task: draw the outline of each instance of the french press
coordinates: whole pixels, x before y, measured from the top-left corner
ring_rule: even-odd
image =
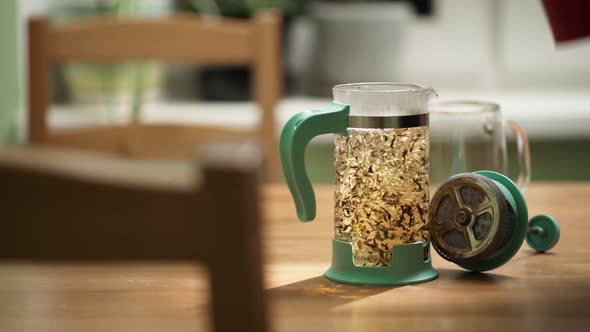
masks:
[[[371,285],[399,285],[417,283],[434,279],[439,275],[432,267],[429,253],[430,237],[428,225],[429,215],[429,148],[428,103],[436,93],[433,89],[405,83],[357,83],[334,86],[334,102],[325,108],[297,114],[289,120],[282,131],[280,142],[281,158],[284,174],[295,203],[298,217],[302,221],[314,220],[316,209],[313,188],[305,170],[304,155],[306,145],[316,135],[334,133],[335,181],[334,234],[332,264],[325,274],[328,279],[345,283]]]

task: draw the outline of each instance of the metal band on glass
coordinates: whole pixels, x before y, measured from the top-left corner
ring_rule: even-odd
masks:
[[[348,116],[348,128],[354,128],[378,129],[395,128],[404,128],[428,126],[429,122],[429,117],[428,113],[422,113],[424,114],[411,115],[382,117],[372,116]]]

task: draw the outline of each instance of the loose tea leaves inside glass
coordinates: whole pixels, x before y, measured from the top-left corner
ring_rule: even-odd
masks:
[[[428,223],[429,199],[428,173],[429,169],[429,131],[427,126],[396,129],[357,129],[349,128],[349,137],[335,135],[335,238],[353,244],[353,259],[355,265],[383,267],[391,264],[391,250],[394,245],[419,241],[429,243]]]

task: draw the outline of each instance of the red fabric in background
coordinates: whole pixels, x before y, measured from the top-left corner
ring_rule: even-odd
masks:
[[[543,0],[544,7],[556,42],[562,42],[569,41],[580,38],[590,36],[590,0]]]

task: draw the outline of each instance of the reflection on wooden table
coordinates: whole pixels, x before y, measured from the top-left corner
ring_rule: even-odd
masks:
[[[321,276],[329,265],[333,232],[333,194],[331,186],[317,187],[318,216],[313,223],[298,223],[287,188],[281,185],[268,185],[262,188],[263,210],[265,219],[266,275],[266,293],[270,299],[271,325],[275,331],[340,331],[506,330],[584,330],[590,322],[590,248],[587,244],[590,228],[584,223],[590,213],[587,199],[590,195],[590,183],[533,183],[526,194],[531,215],[546,213],[555,216],[562,225],[561,241],[550,253],[536,254],[525,245],[514,259],[505,266],[486,274],[468,273],[434,255],[434,264],[441,276],[433,282],[403,287],[364,287],[336,284]],[[207,326],[206,303],[207,294],[206,273],[199,267],[164,262],[160,264],[122,264],[40,265],[3,263],[0,267],[0,331],[113,331],[180,331],[205,330]]]

